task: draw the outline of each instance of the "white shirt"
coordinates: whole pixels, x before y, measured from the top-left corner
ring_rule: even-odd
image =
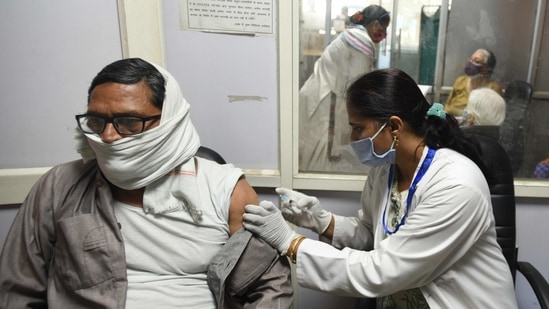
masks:
[[[196,166],[192,159],[159,181],[163,186],[148,186],[145,200],[152,201],[151,210],[166,209],[156,213],[147,211],[147,207],[140,208],[115,202],[114,210],[122,231],[126,256],[128,285],[126,304],[126,308],[216,308],[215,299],[207,284],[207,268],[212,258],[228,240],[229,236],[228,220],[231,195],[238,180],[243,174],[241,169],[235,168],[232,164],[220,165],[208,160],[196,157]],[[165,208],[168,203],[178,207]]]
[[[383,212],[388,196],[388,166],[373,169],[365,184],[362,196],[362,214],[355,218],[335,216],[335,228],[332,243],[337,249],[328,244],[307,240],[302,242],[298,251],[296,268],[297,280],[302,286],[343,295],[373,297],[388,295],[403,290],[419,287],[431,308],[517,308],[512,277],[506,261],[496,240],[495,225],[488,186],[480,170],[472,161],[452,150],[440,149],[436,153],[431,165],[418,185],[405,224],[392,236],[388,237],[381,224]]]

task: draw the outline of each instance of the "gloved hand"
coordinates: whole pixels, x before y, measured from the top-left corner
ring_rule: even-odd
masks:
[[[259,206],[253,205],[246,205],[243,217],[243,222],[244,228],[257,235],[274,248],[276,248],[280,254],[285,255],[292,240],[299,235],[288,225],[282,216],[279,209],[270,201],[260,201]]]
[[[332,213],[324,210],[320,207],[320,203],[316,197],[308,196],[304,194],[287,188],[279,187],[274,190],[282,197],[281,211],[284,218],[298,226],[310,229],[318,234],[322,234],[328,227],[332,217]]]

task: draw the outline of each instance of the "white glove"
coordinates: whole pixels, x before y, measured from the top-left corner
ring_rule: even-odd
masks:
[[[279,209],[270,201],[260,201],[259,206],[253,205],[246,205],[243,217],[243,224],[246,229],[257,235],[274,248],[276,248],[280,254],[285,255],[292,240],[299,235],[288,225],[282,216]]]
[[[281,211],[284,218],[298,226],[310,229],[318,234],[322,234],[328,227],[331,221],[332,213],[324,210],[320,207],[320,203],[316,197],[306,195],[302,193],[283,187],[279,187],[274,190],[280,195],[282,200]]]

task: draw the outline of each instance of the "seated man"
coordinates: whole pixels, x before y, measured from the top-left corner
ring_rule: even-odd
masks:
[[[243,206],[258,202],[257,195],[245,179],[242,170],[229,165],[222,165],[194,156],[200,144],[198,135],[190,120],[189,107],[173,77],[164,69],[137,58],[117,61],[107,66],[97,74],[88,90],[87,113],[76,116],[78,127],[77,148],[84,159],[55,166],[36,183],[20,208],[7,237],[0,259],[0,308],[50,307],[55,308],[176,308],[224,308],[224,303],[235,306],[290,307],[293,293],[291,285],[289,262],[242,228]],[[218,263],[210,270],[211,261],[226,250],[232,253],[224,268]],[[255,260],[255,265],[239,265],[239,258]],[[228,243],[239,246],[236,250],[227,247]],[[215,288],[212,292],[208,283]]]

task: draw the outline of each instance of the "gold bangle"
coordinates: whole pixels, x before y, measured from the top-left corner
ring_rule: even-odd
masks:
[[[297,241],[293,251],[293,255],[292,259],[291,259],[294,264],[296,263],[298,248],[303,240],[306,238],[304,237],[301,238]]]
[[[287,256],[290,258],[293,256],[296,243],[296,241],[305,236],[300,235],[292,239],[292,240],[287,250],[286,255]]]
[[[292,240],[292,241],[288,250],[287,255],[294,264],[296,263],[297,254],[297,250],[300,244],[305,238],[305,237],[301,235]]]

